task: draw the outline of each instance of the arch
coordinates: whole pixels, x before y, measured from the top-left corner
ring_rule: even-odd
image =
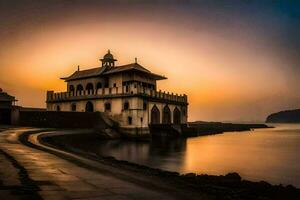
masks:
[[[130,108],[129,103],[128,101],[125,101],[123,108],[124,110],[128,110]]]
[[[96,86],[96,88],[97,90],[102,88],[102,83],[100,82],[98,82]]]
[[[86,104],[86,106],[85,111],[88,112],[94,112],[94,106],[92,102],[88,101]]]
[[[166,105],[163,110],[163,114],[162,121],[163,124],[171,124],[171,112],[169,107],[167,106],[169,105]]]
[[[75,112],[76,110],[76,104],[74,103],[72,104],[71,105],[71,111]]]
[[[77,84],[76,90],[76,94],[82,94],[83,88],[83,87],[80,83],[78,86]]]
[[[105,111],[111,111],[111,103],[110,102],[106,102],[105,105]]]
[[[73,85],[70,85],[69,88],[69,92],[70,92],[74,93],[75,89]]]
[[[143,110],[147,110],[147,102],[145,100],[143,103]]]
[[[151,110],[151,119],[150,123],[153,124],[159,124],[160,122],[160,112],[156,105],[154,105]]]
[[[128,125],[132,125],[132,117],[130,116],[128,116]]]
[[[174,124],[181,124],[181,114],[180,110],[176,107],[173,112],[173,120]]]
[[[86,91],[87,89],[88,94],[93,94],[94,90],[94,87],[92,83],[88,83],[86,86]]]
[[[56,110],[57,112],[61,111],[61,109],[59,105],[56,106]]]

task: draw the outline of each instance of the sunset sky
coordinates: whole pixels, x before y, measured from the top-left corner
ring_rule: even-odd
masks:
[[[183,0],[179,1],[163,0],[148,1],[136,0],[111,0],[107,1],[93,0],[0,0],[0,88],[17,97],[19,106],[44,107],[46,90],[65,91],[65,83],[58,78],[70,75],[79,65],[84,69],[100,66],[99,60],[109,48],[118,61],[118,65],[130,63],[137,57],[139,63],[155,73],[164,75],[169,78],[159,82],[159,89],[176,93],[184,93],[188,95],[189,103],[189,120],[230,121],[262,121],[271,112],[300,107],[300,1],[258,1],[247,0],[243,1]]]

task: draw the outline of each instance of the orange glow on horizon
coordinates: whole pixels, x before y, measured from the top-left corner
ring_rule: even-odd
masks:
[[[189,120],[225,120],[229,119],[238,120],[256,105],[260,107],[265,100],[269,101],[274,95],[286,95],[287,86],[284,75],[280,70],[280,66],[283,64],[276,53],[270,50],[271,46],[266,40],[263,44],[255,37],[229,36],[223,37],[214,30],[186,30],[176,26],[170,26],[163,23],[150,22],[144,19],[129,21],[112,18],[108,21],[94,21],[79,19],[71,22],[69,18],[65,21],[52,22],[41,28],[32,27],[23,33],[21,38],[16,38],[3,44],[4,51],[0,51],[2,67],[0,69],[2,87],[18,97],[19,105],[45,107],[45,90],[65,91],[65,83],[58,78],[70,75],[75,71],[78,64],[84,69],[100,66],[99,60],[109,48],[118,60],[118,64],[123,64],[134,62],[134,58],[138,57],[139,63],[153,72],[167,76],[168,80],[160,81],[158,85],[159,89],[176,93],[186,93],[189,98]],[[250,118],[255,120],[264,119],[266,112],[274,111],[274,107],[268,107],[257,114],[251,114]],[[245,108],[244,112],[236,111]],[[32,99],[33,93],[37,98]],[[223,31],[221,26],[219,31]]]

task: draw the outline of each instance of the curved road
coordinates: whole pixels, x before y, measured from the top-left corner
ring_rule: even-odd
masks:
[[[161,199],[165,200],[170,199],[187,199],[189,195],[181,193],[177,190],[173,188],[169,188],[154,177],[145,180],[145,177],[137,177],[125,171],[119,170],[101,163],[80,157],[73,154],[57,150],[43,145],[38,142],[37,137],[42,134],[63,134],[58,132],[54,133],[49,132],[45,129],[27,128],[11,128],[0,131],[0,150],[10,156],[25,170],[28,175],[29,180],[33,181],[38,186],[37,193],[42,199],[100,199],[104,200],[109,199]],[[46,151],[39,150],[22,144],[19,140],[19,136],[27,132],[37,132],[29,136],[29,141],[34,144],[59,154],[60,156],[55,155]],[[16,182],[21,179],[16,176],[12,179]],[[0,199],[4,199],[2,194],[0,194]],[[0,171],[7,171],[7,169],[0,169]],[[9,198],[11,194],[5,193]],[[18,199],[18,195],[13,199]],[[64,156],[69,159],[63,159]]]

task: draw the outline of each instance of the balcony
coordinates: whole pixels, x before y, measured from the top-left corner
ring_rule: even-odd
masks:
[[[176,103],[180,103],[187,104],[187,95],[179,95],[167,92],[158,91],[140,86],[139,85],[135,87],[132,85],[128,86],[117,87],[107,88],[103,88],[96,90],[83,90],[75,92],[62,92],[56,93],[53,91],[47,91],[47,103],[51,103],[69,101],[87,100],[92,99],[115,98],[120,97],[141,96],[147,98],[154,101],[167,101]]]

